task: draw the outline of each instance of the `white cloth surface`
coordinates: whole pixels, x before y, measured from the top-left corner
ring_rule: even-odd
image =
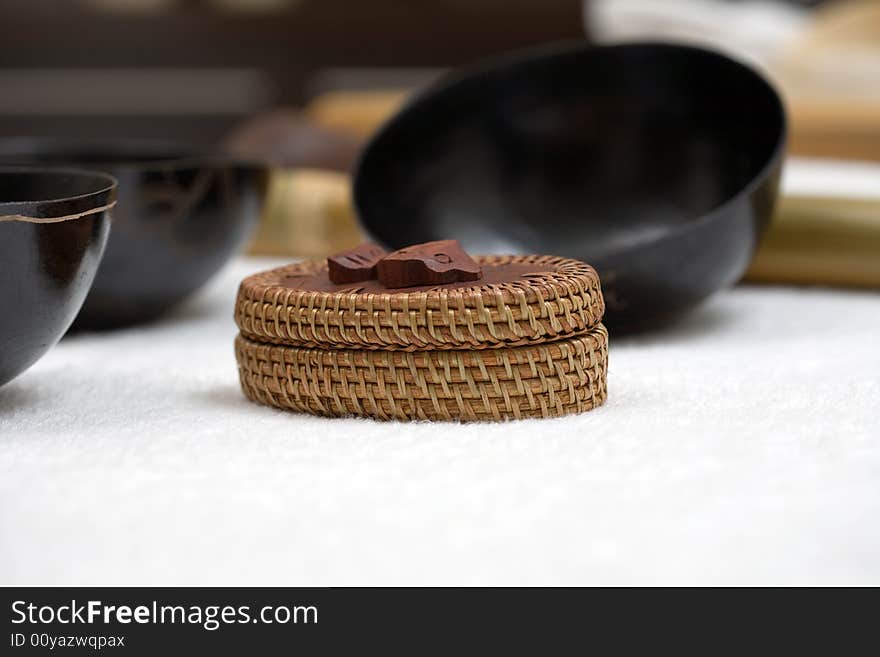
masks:
[[[608,403],[595,411],[563,419],[467,425],[320,419],[263,408],[246,401],[239,390],[233,352],[232,304],[239,279],[272,263],[240,258],[192,302],[161,323],[131,330],[68,337],[24,375],[0,390],[0,584],[251,584],[256,585],[437,584],[880,584],[880,297],[877,293],[744,286],[718,294],[680,324],[639,338],[611,338]]]

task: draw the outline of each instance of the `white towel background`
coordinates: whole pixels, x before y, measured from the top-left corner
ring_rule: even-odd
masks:
[[[239,279],[272,263],[241,258],[225,271],[207,290],[162,323],[121,332],[70,336],[21,377],[0,390],[0,582],[40,584],[218,584],[293,585],[366,584],[880,584],[880,295],[873,293],[744,286],[720,293],[679,325],[639,338],[611,338],[609,402],[597,411],[561,419],[466,425],[317,419],[252,405],[240,393],[233,353],[232,305]]]
[[[126,331],[70,336],[16,381],[0,389],[0,584],[808,584],[880,584],[880,293],[746,286],[720,293],[677,325],[639,338],[611,337],[609,402],[591,413],[557,420],[478,425],[381,423],[300,416],[252,405],[239,392],[232,347],[232,304],[241,277],[278,263],[240,258],[201,294],[161,323]],[[880,170],[876,165],[793,160],[783,181],[789,193],[876,197]]]

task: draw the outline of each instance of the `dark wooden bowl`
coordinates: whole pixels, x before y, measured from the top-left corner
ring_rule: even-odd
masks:
[[[81,329],[104,329],[120,327],[154,319],[204,285],[244,245],[258,221],[265,193],[267,173],[262,165],[247,163],[185,147],[146,141],[90,141],[49,138],[0,138],[0,163],[44,163],[86,166],[109,173],[119,180],[119,201],[113,213],[113,233],[92,290],[74,326]]]
[[[407,104],[367,145],[356,172],[354,195],[360,220],[377,241],[396,248],[425,241],[456,238],[472,253],[530,253],[569,256],[596,266],[606,295],[608,324],[616,328],[641,328],[681,314],[721,287],[736,282],[744,272],[769,221],[777,190],[786,136],[785,110],[776,91],[755,71],[717,52],[686,46],[648,43],[601,47],[580,44],[550,47],[497,59],[440,82]]]
[[[0,168],[0,346],[0,385],[7,383],[39,359],[64,335],[79,311],[95,277],[107,240],[110,224],[108,211],[116,197],[116,181],[107,174],[67,169]]]

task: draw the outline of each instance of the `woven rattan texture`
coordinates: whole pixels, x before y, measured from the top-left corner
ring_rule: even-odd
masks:
[[[365,294],[300,290],[282,285],[284,277],[313,273],[326,268],[324,263],[302,263],[260,273],[245,279],[240,286],[235,313],[236,322],[243,335],[259,342],[312,347],[400,350],[482,349],[530,344],[574,336],[589,330],[601,320],[605,308],[598,276],[592,267],[576,260],[545,256],[485,256],[476,258],[481,265],[535,264],[535,273],[515,282],[421,291]]]
[[[600,323],[585,334],[555,342],[489,350],[394,351],[314,349],[261,344],[239,335],[235,344],[241,384],[247,397],[263,405],[326,416],[363,416],[386,420],[502,420],[535,417],[546,418],[587,411],[603,403],[606,397],[608,337],[605,327]]]

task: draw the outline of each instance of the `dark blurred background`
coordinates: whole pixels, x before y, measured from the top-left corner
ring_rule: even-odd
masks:
[[[857,156],[877,159],[876,119],[880,32],[880,3],[875,0],[436,0],[50,0],[3,0],[0,6],[4,37],[0,44],[0,135],[54,135],[150,137],[208,143],[221,139],[246,120],[274,108],[300,108],[326,127],[352,129],[363,137],[400,102],[389,90],[411,91],[447,70],[498,52],[564,39],[587,39],[604,42],[644,38],[702,41],[763,66],[783,87],[795,116],[794,146],[808,154]]]
[[[789,161],[779,214],[749,275],[760,280],[880,285],[880,266],[875,255],[880,234],[873,168],[841,168],[837,163],[880,162],[880,0],[360,0],[0,0],[0,136],[137,137],[215,145],[289,169],[276,171],[254,252],[319,256],[362,240],[350,203],[348,172],[366,138],[415,90],[447,71],[496,53],[560,40],[585,39],[599,44],[641,39],[691,42],[722,50],[761,69],[783,91],[790,120],[789,153],[808,162]],[[827,244],[851,234],[829,274],[816,275],[816,262],[832,263]],[[844,186],[816,190],[833,177],[856,189],[843,193]],[[869,241],[873,246],[868,258],[857,259],[851,254]],[[779,255],[784,249],[798,250],[791,266]]]
[[[158,137],[203,142],[216,141],[243,119],[273,106],[299,106],[323,92],[371,87],[410,87],[429,79],[447,67],[461,65],[486,54],[562,38],[581,38],[583,33],[581,0],[64,0],[2,0],[0,13],[4,37],[0,42],[0,135],[43,134]]]

